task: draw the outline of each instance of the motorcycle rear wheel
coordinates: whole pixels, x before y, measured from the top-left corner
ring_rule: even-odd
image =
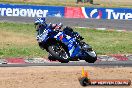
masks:
[[[56,61],[55,57],[53,57],[49,52],[48,59],[51,61]]]
[[[58,45],[50,45],[48,48],[49,53],[53,56],[51,57],[53,57],[57,60],[62,63],[68,63],[70,61],[68,59],[69,57],[67,53],[63,47],[62,46],[58,47]],[[62,51],[59,50],[61,49]],[[60,47],[61,47],[62,48],[60,48]]]

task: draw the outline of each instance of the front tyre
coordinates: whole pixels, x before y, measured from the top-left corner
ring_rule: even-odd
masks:
[[[94,63],[97,59],[97,55],[95,51],[91,51],[87,52],[87,57],[85,57],[85,61],[89,63]]]
[[[69,57],[67,53],[63,47],[59,45],[50,45],[48,48],[49,53],[57,60],[62,63],[68,63],[70,61],[68,59]]]

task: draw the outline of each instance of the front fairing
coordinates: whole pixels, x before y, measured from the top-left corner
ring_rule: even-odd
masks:
[[[67,35],[63,32],[59,32],[56,36],[53,37],[58,40],[59,41],[60,41],[65,44],[68,48],[69,54],[71,58],[73,57],[77,57],[79,54],[81,50],[80,51],[80,46],[77,42],[76,39],[71,37]]]

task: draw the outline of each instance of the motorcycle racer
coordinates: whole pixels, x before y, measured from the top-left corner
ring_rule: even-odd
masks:
[[[65,37],[68,39],[66,40],[70,42],[68,44],[69,46],[74,44],[76,41],[75,40],[81,36],[76,32],[73,31],[72,28],[68,27],[66,27],[61,31],[61,29],[63,25],[62,23],[56,24],[49,23],[48,26],[45,20],[45,18],[39,18],[35,20],[35,24],[34,22],[37,32],[39,30],[37,37],[37,41],[38,41],[40,45],[41,43],[42,42],[44,37],[45,37],[46,34],[43,34],[44,30],[44,29],[48,28],[46,29],[52,29],[50,31],[50,35],[54,35],[55,34],[59,35],[59,32],[64,32],[62,33],[67,34],[64,36],[68,36],[66,35],[70,36],[70,38],[69,37]],[[70,56],[72,56],[72,53],[70,53]],[[69,47],[69,51],[71,48],[72,47]],[[72,38],[73,38],[75,39],[70,39]]]
[[[96,53],[95,53],[89,45],[82,41],[81,40],[83,39],[82,36],[79,35],[78,32],[74,32],[72,28],[68,27],[66,27],[61,31],[63,25],[62,23],[58,24],[47,24],[45,18],[38,18],[36,19],[34,24],[37,32],[37,40],[39,45],[41,49],[45,49],[48,53],[49,51],[49,56],[52,57],[53,57],[53,59],[57,60],[63,63],[67,63],[71,60],[75,59],[75,60],[79,59],[83,59],[87,62],[92,63],[96,61],[97,57]]]

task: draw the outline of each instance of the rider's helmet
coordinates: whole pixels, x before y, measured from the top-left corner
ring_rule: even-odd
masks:
[[[35,28],[37,31],[43,26],[47,27],[45,26],[47,26],[45,18],[37,18],[34,23],[35,27]]]
[[[57,25],[61,28],[63,25],[64,24],[60,23]]]
[[[63,25],[64,24],[60,23],[55,27],[56,32],[57,31],[61,30],[61,29]]]
[[[63,25],[62,23],[59,23],[58,26],[59,29],[61,29]]]

